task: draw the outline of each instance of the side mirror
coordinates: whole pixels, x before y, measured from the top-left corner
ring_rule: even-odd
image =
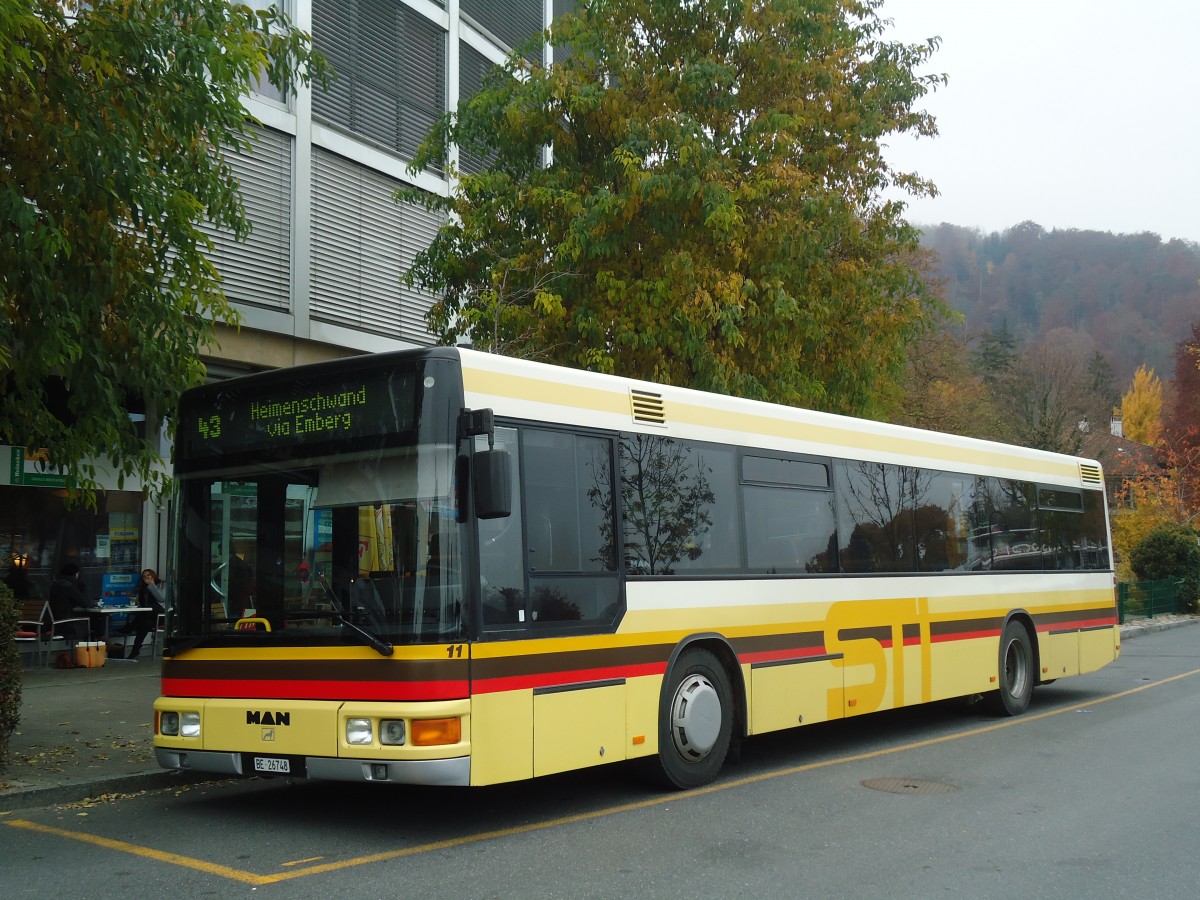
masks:
[[[507,518],[511,513],[512,500],[511,455],[507,450],[499,449],[477,450],[472,457],[471,481],[474,498],[475,516],[480,519]]]

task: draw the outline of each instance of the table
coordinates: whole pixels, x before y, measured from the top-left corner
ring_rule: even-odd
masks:
[[[150,607],[130,606],[102,606],[98,607],[76,608],[76,612],[85,613],[90,617],[96,615],[103,615],[104,627],[104,634],[102,639],[106,647],[108,646],[111,619],[113,615],[122,614],[152,613],[154,609]],[[132,662],[136,661],[123,658],[109,656],[106,660],[117,662]]]
[[[121,607],[104,606],[100,607],[76,607],[75,612],[86,614],[90,616],[99,615],[104,615],[104,634],[102,639],[107,643],[109,636],[109,628],[112,616],[118,614],[127,614],[148,613],[154,611],[152,607],[129,606]]]

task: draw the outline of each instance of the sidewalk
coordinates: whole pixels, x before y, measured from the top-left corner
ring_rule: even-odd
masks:
[[[101,668],[63,670],[26,665],[24,676],[20,722],[9,740],[8,766],[0,772],[0,813],[23,808],[82,801],[104,795],[195,783],[200,777],[163,770],[155,762],[152,744],[153,704],[160,691],[160,661],[147,658],[135,662],[111,661]]]
[[[178,773],[158,768],[152,748],[153,702],[159,695],[160,662],[142,658],[136,662],[111,660],[100,669],[60,670],[33,666],[25,669],[20,723],[11,738],[8,767],[0,773],[0,814],[18,809],[85,801],[108,795],[187,785],[219,777],[202,773]],[[1200,622],[1200,617],[1174,616],[1131,622],[1121,627],[1123,641],[1147,633]]]

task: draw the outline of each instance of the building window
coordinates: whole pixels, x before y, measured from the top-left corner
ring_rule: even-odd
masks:
[[[465,42],[460,42],[460,103],[465,104],[481,90],[485,79],[492,71],[500,68]],[[459,171],[465,174],[477,174],[490,166],[497,159],[494,151],[482,155],[470,152],[469,148],[460,147]]]
[[[82,504],[67,506],[63,489],[36,487],[0,486],[0,551],[3,555],[3,580],[20,600],[47,599],[50,585],[64,563],[73,562],[81,567],[85,592],[91,598],[100,598],[115,583],[125,586],[137,584],[137,574],[143,565],[141,532],[143,499],[139,492],[123,491],[99,492],[95,510]],[[21,452],[20,448],[5,448],[5,452]]]
[[[412,204],[397,204],[392,196],[402,183],[325,150],[313,148],[313,215],[311,253],[311,314],[313,318],[422,345],[434,343],[426,327],[425,316],[433,301],[433,296],[402,282],[417,253],[427,248],[443,221],[441,215]]]
[[[440,26],[395,0],[319,0],[313,6],[313,36],[315,48],[324,54],[335,72],[328,89],[314,88],[313,114],[411,159],[431,127],[446,110],[446,33]]]
[[[253,153],[228,153],[228,161],[238,184],[245,212],[253,229],[244,241],[238,241],[230,231],[202,222],[201,229],[212,238],[214,245],[209,257],[221,273],[224,292],[230,301],[273,309],[290,310],[292,202],[292,138],[280,132],[254,127],[255,136]]]
[[[524,45],[542,30],[544,25],[544,0],[462,0],[460,8],[463,15],[471,20],[510,49],[525,49]],[[531,61],[540,62],[542,54],[538,51]]]

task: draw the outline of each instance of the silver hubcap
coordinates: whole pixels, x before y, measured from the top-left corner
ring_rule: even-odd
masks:
[[[1017,640],[1012,640],[1006,645],[1005,660],[1005,671],[1006,689],[1011,696],[1020,697],[1024,692],[1029,675],[1028,668],[1028,660],[1021,643]]]
[[[721,726],[722,712],[720,697],[712,683],[701,675],[693,673],[686,676],[677,689],[673,698],[671,709],[671,732],[675,748],[684,758],[694,761],[702,760],[712,749],[718,738]]]

